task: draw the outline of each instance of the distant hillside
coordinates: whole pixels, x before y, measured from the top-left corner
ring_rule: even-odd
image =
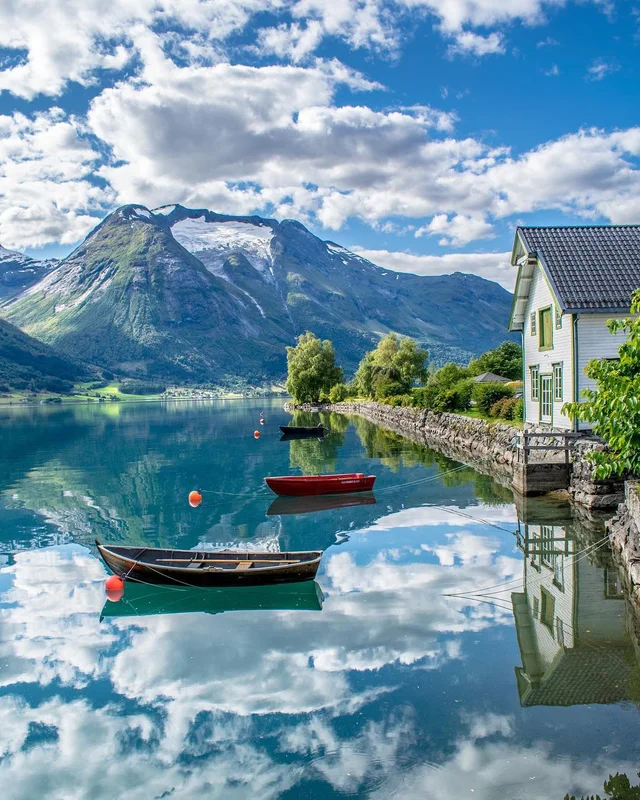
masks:
[[[19,390],[47,391],[59,393],[65,393],[71,390],[74,381],[90,378],[93,374],[85,367],[59,354],[49,346],[29,336],[4,320],[0,320],[0,391]]]
[[[24,254],[6,249],[0,245],[0,301],[17,295],[44,277],[60,263],[55,259],[43,261],[35,260]]]
[[[389,330],[412,336],[428,348],[437,363],[449,359],[463,361],[505,340],[511,295],[497,284],[461,273],[433,278],[387,271],[336,244],[320,240],[297,221],[220,215],[206,210],[167,205],[152,212],[141,206],[124,206],[107,217],[70,256],[25,293],[10,301],[0,312],[23,329],[67,353],[124,374],[181,382],[224,381],[237,376],[254,383],[282,376],[286,370],[285,345],[293,344],[297,335],[309,329],[335,343],[338,358],[348,372],[355,369],[364,352]]]

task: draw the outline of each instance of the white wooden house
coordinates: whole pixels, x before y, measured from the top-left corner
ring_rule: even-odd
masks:
[[[540,426],[571,430],[578,427],[561,410],[564,404],[582,399],[581,393],[586,388],[595,388],[595,383],[585,376],[585,366],[593,358],[617,358],[619,346],[624,340],[624,334],[610,334],[606,320],[628,316],[632,292],[640,287],[640,225],[621,226],[549,227],[519,227],[516,232],[511,264],[518,268],[509,331],[521,331],[524,357],[524,387],[525,423],[529,426]],[[581,430],[590,426],[580,423]]]

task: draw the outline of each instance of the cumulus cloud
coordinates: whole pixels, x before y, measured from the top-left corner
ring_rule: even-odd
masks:
[[[429,224],[416,230],[415,237],[426,235],[437,235],[442,237],[439,242],[440,245],[464,245],[472,241],[483,238],[490,238],[494,235],[493,226],[481,217],[477,216],[454,214],[451,218],[446,214],[438,214],[433,217]]]
[[[493,54],[502,54],[506,51],[504,40],[502,35],[495,32],[485,36],[469,31],[464,31],[455,35],[455,39],[448,49],[449,55],[459,55],[482,56]]]
[[[620,69],[619,65],[613,63],[609,63],[602,59],[596,59],[587,70],[587,79],[594,81],[600,81],[609,75],[616,72]]]
[[[398,252],[383,250],[374,250],[353,246],[352,250],[372,262],[391,270],[424,275],[439,275],[460,272],[475,274],[487,279],[498,282],[512,292],[516,275],[510,264],[511,253],[455,253],[443,255],[422,255],[405,252]]]

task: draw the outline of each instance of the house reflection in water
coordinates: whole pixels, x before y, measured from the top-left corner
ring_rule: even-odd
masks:
[[[633,651],[626,627],[626,602],[607,546],[583,552],[604,536],[603,526],[586,526],[570,514],[572,510],[529,499],[519,510],[518,546],[524,553],[524,591],[511,594],[522,666],[515,669],[521,706],[558,706],[617,703],[629,698],[630,680],[634,662]]]

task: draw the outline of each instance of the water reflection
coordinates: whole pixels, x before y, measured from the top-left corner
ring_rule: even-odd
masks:
[[[616,703],[629,698],[634,659],[626,623],[626,603],[617,571],[608,548],[602,540],[605,531],[597,526],[590,537],[584,537],[585,525],[581,527],[582,537],[574,533],[575,520],[569,509],[529,501],[530,509],[523,516],[516,541],[524,557],[523,591],[511,594],[522,664],[516,671],[520,701],[523,706]]]
[[[266,512],[268,516],[295,515],[311,513],[341,508],[342,509],[365,505],[375,505],[377,501],[372,491],[360,494],[332,495],[301,497],[277,497],[271,504]]]
[[[292,453],[274,431],[289,418],[276,408],[266,409],[267,424],[259,443],[251,436],[262,403],[209,409],[203,404],[186,411],[121,409],[117,418],[61,416],[62,435],[48,416],[42,440],[32,434],[37,421],[13,421],[0,436],[24,443],[14,448],[1,485],[0,536],[13,555],[0,559],[0,780],[7,800],[37,797],[218,798],[416,798],[549,799],[597,792],[610,772],[633,772],[639,758],[637,710],[618,700],[639,695],[636,667],[628,680],[619,660],[631,665],[618,586],[605,549],[575,556],[602,537],[597,524],[585,524],[559,503],[515,504],[502,485],[365,423],[342,429],[336,467],[378,473],[378,503],[268,516],[270,496],[259,494],[263,474],[287,471]],[[131,585],[118,606],[104,605],[104,567],[82,543],[103,529],[107,540],[181,543],[185,546],[250,542],[283,549],[327,548],[317,580],[323,591],[322,612],[314,587],[267,587],[254,596],[223,592],[208,595]],[[194,510],[186,502],[187,491],[197,485],[228,492]],[[493,585],[501,597],[476,598]],[[615,696],[614,675],[624,684]]]
[[[117,602],[106,601],[100,617],[141,616],[161,614],[183,614],[196,613],[217,614],[232,611],[296,610],[321,611],[323,599],[322,590],[314,580],[302,583],[261,587],[239,587],[220,589],[201,589],[128,583],[123,598]]]

